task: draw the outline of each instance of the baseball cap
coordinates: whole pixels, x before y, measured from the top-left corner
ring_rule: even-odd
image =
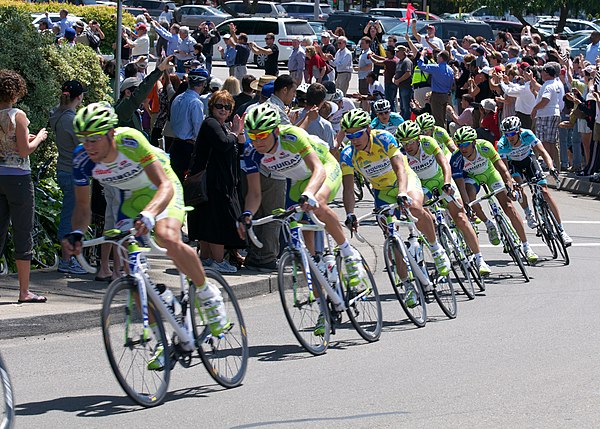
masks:
[[[264,85],[263,86],[261,90],[261,97],[265,98],[269,98],[274,92],[274,81],[270,81],[272,82],[269,82]]]
[[[62,85],[61,90],[63,94],[68,93],[72,99],[82,94],[87,92],[87,88],[84,88],[80,82],[76,80],[67,81]]]
[[[135,28],[138,29],[147,30],[147,25],[142,22],[141,22],[137,24]]]
[[[486,66],[484,67],[482,67],[480,72],[489,76],[490,73],[492,69],[490,67]]]
[[[497,107],[496,101],[490,98],[489,98],[481,101],[481,107],[486,110],[493,112],[495,112]]]
[[[120,89],[121,92],[126,90],[127,89],[136,88],[140,85],[141,81],[141,80],[135,77],[129,77],[124,80],[121,84]]]
[[[210,80],[209,87],[212,90],[220,90],[223,85],[223,81],[221,79],[214,77]]]
[[[481,55],[483,55],[485,53],[485,49],[483,47],[479,46],[476,49],[475,47],[475,51]]]
[[[430,24],[426,26],[426,29],[436,29],[434,28],[436,27],[431,24]]]
[[[74,40],[76,36],[76,31],[72,28],[68,27],[70,28],[66,28],[64,32],[64,35],[67,40]]]
[[[325,37],[330,38],[331,36],[329,32],[328,31],[324,31],[321,33],[321,37]]]
[[[196,60],[187,60],[189,61],[185,61],[183,65],[185,69],[186,68],[192,68],[194,69],[199,67],[203,64],[200,61]]]
[[[228,39],[232,36],[228,33],[223,35],[223,39]]]

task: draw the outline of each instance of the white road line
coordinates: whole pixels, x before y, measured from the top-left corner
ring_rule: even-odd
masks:
[[[563,221],[564,224],[600,224],[600,221]]]
[[[574,243],[569,247],[600,247],[600,243]],[[496,246],[495,246],[491,244],[481,244],[480,247],[483,248],[493,248],[498,247],[498,248],[502,247],[500,245]],[[530,243],[531,248],[532,247],[547,247],[546,244],[542,243]]]

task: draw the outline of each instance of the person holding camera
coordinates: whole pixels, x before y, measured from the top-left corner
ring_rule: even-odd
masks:
[[[220,34],[216,31],[214,22],[206,21],[199,25],[198,30],[194,31],[192,35],[196,42],[202,45],[202,53],[205,58],[205,66],[210,75],[212,70],[213,48],[221,39]]]
[[[417,64],[420,70],[427,73],[431,76],[431,85],[432,91],[430,99],[431,109],[437,125],[445,128],[445,122],[446,108],[450,101],[450,94],[454,80],[454,70],[448,65],[449,55],[448,51],[443,50],[436,56],[437,64],[425,64],[425,57],[427,53],[427,49],[425,48],[421,51],[421,55],[417,62]]]

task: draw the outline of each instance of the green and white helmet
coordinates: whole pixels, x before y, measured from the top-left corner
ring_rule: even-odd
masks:
[[[470,142],[477,139],[477,131],[470,126],[463,126],[457,130],[454,134],[453,138],[456,143]]]
[[[399,125],[396,131],[395,138],[396,136],[397,141],[405,141],[417,138],[421,135],[421,129],[416,122],[411,120],[407,120]]]
[[[361,109],[352,109],[344,114],[340,124],[342,129],[346,130],[354,128],[364,128],[371,124],[371,118],[369,114],[365,111]]]
[[[247,114],[245,120],[245,127],[247,130],[258,131],[274,130],[281,122],[279,113],[276,109],[265,103],[262,103],[250,110]]]
[[[92,103],[78,111],[73,121],[74,132],[78,135],[83,136],[98,135],[105,134],[109,131],[117,126],[118,122],[118,117],[113,108],[106,103],[99,102],[101,103]]]
[[[435,118],[429,113],[423,113],[416,118],[416,122],[422,130],[426,130],[431,129],[435,126]]]

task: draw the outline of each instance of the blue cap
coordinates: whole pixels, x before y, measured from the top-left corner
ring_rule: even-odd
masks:
[[[66,39],[70,41],[75,39],[76,35],[76,31],[72,28],[69,27],[65,29],[64,35]]]
[[[261,92],[261,97],[268,98],[274,93],[274,82],[269,82],[262,87]]]

